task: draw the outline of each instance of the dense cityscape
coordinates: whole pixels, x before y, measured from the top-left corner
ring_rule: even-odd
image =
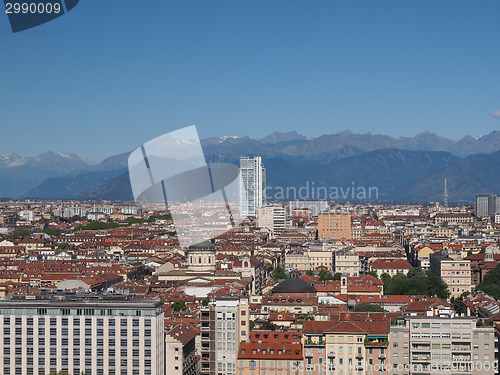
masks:
[[[498,367],[498,342],[500,318],[500,248],[500,196],[478,194],[475,205],[448,205],[445,189],[442,202],[431,204],[338,203],[324,200],[266,201],[266,171],[260,157],[241,157],[239,186],[252,192],[237,203],[248,218],[215,238],[184,248],[179,245],[172,213],[165,209],[149,209],[130,202],[53,201],[31,200],[2,202],[0,206],[0,321],[0,371],[4,374],[94,374],[103,375],[168,374],[191,375],[404,374],[428,374],[435,371],[469,374],[497,373]],[[209,213],[192,222],[192,230],[204,225],[220,225]],[[189,217],[189,204],[181,214]]]

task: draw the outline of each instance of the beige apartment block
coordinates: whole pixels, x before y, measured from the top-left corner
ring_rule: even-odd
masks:
[[[435,252],[437,253],[430,254],[430,271],[440,276],[447,285],[450,293],[450,298],[453,297],[458,298],[463,292],[471,292],[472,287],[471,276],[471,265],[469,260],[459,259],[452,259],[441,253]]]
[[[340,273],[346,276],[351,277],[355,277],[359,276],[360,270],[360,266],[359,253],[352,251],[336,251],[335,254],[335,262],[334,273]]]
[[[469,317],[457,317],[453,318],[420,316],[400,318],[390,326],[389,339],[390,346],[389,350],[390,356],[388,362],[392,367],[391,374],[402,375],[409,375],[416,374],[423,375],[441,373],[472,375],[493,374],[497,372],[493,370],[495,359],[495,329],[491,327],[476,326],[476,319]]]
[[[319,238],[324,239],[351,239],[351,215],[347,213],[324,212],[318,215],[318,234]]]

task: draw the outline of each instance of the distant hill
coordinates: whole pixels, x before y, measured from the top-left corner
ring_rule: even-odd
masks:
[[[459,140],[451,140],[429,132],[420,133],[413,137],[394,137],[370,133],[358,134],[346,130],[335,134],[327,134],[313,138],[308,138],[296,132],[274,132],[262,139],[231,136],[209,138],[201,141],[207,161],[238,163],[240,156],[261,155],[268,173],[268,186],[281,186],[298,187],[308,182],[323,186],[362,186],[369,185],[379,187],[379,198],[384,200],[417,201],[441,200],[444,177],[448,179],[449,199],[472,201],[477,193],[493,190],[497,192],[500,179],[495,172],[498,165],[496,156],[500,149],[500,132],[492,132],[477,139],[467,136]],[[75,199],[80,198],[130,200],[132,195],[126,175],[129,153],[112,156],[95,165],[89,165],[75,155],[50,152],[34,158],[25,158],[17,154],[0,155],[0,197],[35,197],[49,199]]]
[[[27,190],[32,188],[48,178],[64,176],[72,174],[77,174],[92,167],[83,161],[77,156],[73,154],[66,154],[55,152],[48,152],[36,157],[22,157],[16,154],[12,154],[8,156],[0,155],[0,196],[9,197],[14,197]]]
[[[355,196],[363,189],[376,188],[378,193],[371,196],[372,200],[390,200],[393,193],[409,187],[431,174],[452,165],[459,163],[461,159],[449,153],[410,151],[394,149],[372,151],[365,154],[331,161],[326,165],[319,164],[315,161],[298,159],[264,158],[262,163],[266,166],[270,198],[274,200],[313,199],[321,198],[339,201],[350,201],[359,199],[352,199],[352,187],[356,187]],[[121,175],[108,183],[85,195],[81,198],[100,200],[105,199],[133,200],[128,175]],[[318,191],[325,196],[318,196]],[[369,200],[367,197],[358,200]]]

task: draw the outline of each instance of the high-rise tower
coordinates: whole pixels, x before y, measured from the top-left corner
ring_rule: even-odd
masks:
[[[255,216],[258,208],[266,205],[266,198],[265,194],[266,188],[266,171],[262,164],[261,157],[255,156],[254,158],[246,157],[241,157],[240,160],[238,195],[240,215],[245,216]]]

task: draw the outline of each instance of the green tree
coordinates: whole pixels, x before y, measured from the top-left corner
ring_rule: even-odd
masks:
[[[493,297],[498,300],[500,297],[500,262],[496,268],[489,271],[484,277],[482,281],[476,288],[476,290],[480,290]]]
[[[52,228],[48,227],[47,227],[43,229],[43,233],[44,233],[50,236],[59,236],[60,234],[60,232]]]
[[[380,306],[375,304],[365,303],[361,303],[357,305],[356,305],[354,309],[352,310],[355,312],[385,312],[385,310]]]
[[[426,275],[420,267],[415,267],[411,269],[410,269],[407,275],[409,279],[410,278],[424,276]]]
[[[171,304],[171,309],[175,311],[181,311],[186,309],[186,305],[185,301],[181,300],[177,300]]]
[[[338,272],[333,275],[333,280],[341,280],[342,276],[342,275],[343,274]]]
[[[112,222],[107,223],[101,222],[91,222],[86,225],[79,225],[74,228],[75,233],[76,232],[82,230],[103,230],[117,228],[123,226],[119,224]]]
[[[389,286],[390,286],[392,279],[390,275],[386,273],[382,273],[380,277],[381,280],[384,284],[384,288],[386,291]]]
[[[61,242],[63,243],[59,243],[57,248],[61,250],[65,250],[73,248],[71,246],[71,245],[65,242]]]
[[[7,239],[12,239],[28,237],[31,234],[27,231],[23,230],[24,231],[19,231],[17,232],[6,236]]]
[[[202,300],[202,304],[203,306],[207,306],[208,305],[210,301],[208,297],[207,297]]]
[[[251,331],[254,330],[256,324],[255,321],[251,320],[249,322],[249,328]]]
[[[321,270],[319,273],[319,279],[320,281],[333,280],[333,275],[329,272],[325,270]]]
[[[277,266],[274,271],[274,280],[276,281],[289,278],[288,277],[288,276],[283,268],[279,266]]]
[[[408,275],[401,273],[396,274],[392,279],[386,289],[386,294],[399,295],[418,295],[437,296],[440,298],[447,298],[449,294],[447,288],[447,286],[440,277],[428,271],[426,276],[423,272],[415,271]],[[382,278],[385,284],[385,280]]]
[[[314,276],[314,272],[312,270],[308,270],[307,272],[306,270],[306,275],[310,276]]]
[[[449,294],[447,284],[443,281],[441,277],[435,274],[430,271],[427,271],[428,285],[428,290],[426,295],[431,296],[436,296],[444,299],[448,298]]]

